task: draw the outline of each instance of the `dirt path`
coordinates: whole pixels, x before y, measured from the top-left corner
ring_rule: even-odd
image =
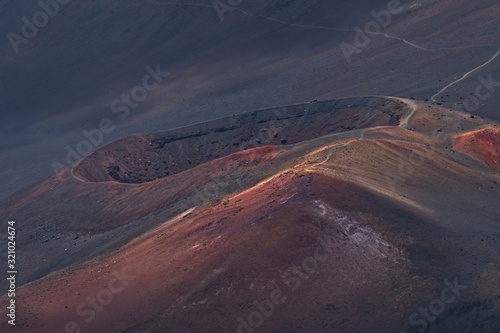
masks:
[[[443,88],[430,98],[434,102],[436,102],[436,97],[437,97],[448,89],[452,86],[466,79],[468,76],[482,68],[486,66],[495,60],[500,54],[500,50],[498,50],[488,61],[477,67],[464,74],[461,78],[451,83]]]
[[[409,106],[411,111],[410,112],[406,117],[402,119],[399,125],[399,127],[404,128],[406,128],[408,124],[409,121],[415,113],[418,107],[417,107],[416,103],[411,100],[401,98],[393,97],[394,98],[408,105]]]

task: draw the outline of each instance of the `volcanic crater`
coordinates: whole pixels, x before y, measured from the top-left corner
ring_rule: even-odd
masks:
[[[30,299],[21,303],[20,312],[28,314],[21,324],[23,332],[58,331],[69,321],[75,320],[90,332],[235,332],[255,309],[254,300],[265,300],[278,287],[287,299],[264,324],[263,332],[359,332],[381,327],[377,332],[387,332],[396,327],[408,327],[408,315],[443,289],[443,278],[452,279],[456,271],[460,282],[475,292],[464,295],[436,320],[435,332],[469,332],[498,323],[498,226],[500,185],[498,172],[471,159],[472,153],[481,151],[487,158],[497,147],[496,123],[420,101],[386,97],[365,97],[302,104],[255,111],[161,133],[135,135],[106,145],[71,169],[64,170],[1,207],[8,219],[23,221],[23,232],[16,237],[27,255],[18,268],[23,271],[18,299]],[[124,270],[135,278],[102,315],[88,325],[75,313],[85,299],[100,294],[103,281]],[[300,289],[294,290],[287,283],[289,269],[309,263],[316,250],[325,258],[301,283]],[[457,320],[472,328],[455,329]],[[54,221],[49,230],[40,220]],[[363,323],[349,320],[355,317],[367,318]],[[475,264],[463,266],[464,259]]]
[[[114,181],[124,183],[144,183],[178,173],[213,160],[236,152],[268,145],[276,145],[293,144],[330,134],[380,126],[395,126],[408,111],[406,104],[396,99],[376,97],[367,98],[352,98],[330,101],[314,102],[249,112],[165,132],[152,134],[139,134],[116,141],[98,150],[80,162],[73,171],[80,179],[90,182],[101,182]]]

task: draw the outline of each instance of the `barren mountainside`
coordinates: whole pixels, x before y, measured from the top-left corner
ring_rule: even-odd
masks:
[[[0,333],[496,333],[500,332],[500,18],[500,3],[496,0],[363,0],[341,1],[315,0],[130,0],[126,1],[0,0],[0,135],[0,254],[3,271],[0,276]]]
[[[497,255],[498,251],[498,197],[500,193],[498,174],[491,167],[486,145],[476,133],[487,132],[492,139],[500,135],[495,125],[465,114],[415,101],[373,97],[320,102],[287,107],[286,115],[275,110],[261,110],[227,118],[218,123],[204,123],[181,130],[130,137],[108,145],[86,160],[37,186],[1,209],[9,211],[9,218],[24,221],[24,231],[18,241],[29,254],[22,264],[24,283],[33,281],[20,289],[19,299],[30,298],[19,310],[31,315],[18,321],[24,332],[57,331],[69,320],[92,332],[158,332],[191,332],[250,331],[254,309],[273,313],[261,323],[263,331],[290,332],[318,332],[370,330],[384,331],[409,325],[407,318],[434,289],[441,289],[449,271],[460,271],[459,285],[470,291],[441,314],[432,332],[462,328],[495,327],[499,321],[496,309],[499,300]],[[134,161],[170,158],[181,166],[169,175],[153,173],[151,179],[132,184],[105,174],[111,162],[125,166],[131,153]],[[101,294],[102,285],[118,274],[126,276],[126,291],[111,295],[120,301],[102,309],[103,317],[86,305],[86,298]],[[180,163],[181,148],[188,152],[207,145],[229,148],[201,163]],[[41,211],[55,222],[44,226],[34,212]],[[455,152],[453,145],[461,137],[475,137]],[[257,136],[263,129],[276,131],[277,135]],[[272,309],[266,301],[273,297],[279,299]],[[474,263],[464,271],[464,257]],[[363,323],[347,320],[363,316]],[[474,196],[468,195],[480,187]]]

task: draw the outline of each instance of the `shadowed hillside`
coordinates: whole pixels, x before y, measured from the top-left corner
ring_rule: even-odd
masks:
[[[0,249],[9,270],[0,286],[0,332],[10,333],[260,333],[496,333],[500,331],[500,132],[498,128],[500,95],[500,2],[496,0],[354,0],[350,1],[302,0],[133,0],[111,1],[81,0],[0,0],[0,149],[0,217],[2,221]],[[15,298],[16,326],[3,322],[12,317]]]
[[[378,126],[390,126],[398,124],[400,118],[408,112],[403,109],[404,103],[387,99],[367,98],[312,103],[252,112],[193,126],[151,135],[138,135],[115,142],[98,151],[79,163],[73,172],[81,178],[96,182],[115,180],[126,183],[141,183],[175,174],[217,158],[225,156],[239,151],[267,145],[292,144],[324,135],[352,130]]]
[[[429,332],[495,332],[499,324],[498,252],[500,179],[497,172],[452,149],[456,139],[497,126],[470,115],[416,101],[385,98],[372,98],[309,103],[310,112],[302,116],[303,106],[288,106],[290,123],[281,130],[289,142],[252,148],[241,145],[234,152],[148,182],[131,184],[109,181],[89,182],[75,177],[69,169],[35,187],[3,208],[11,219],[22,221],[24,230],[18,241],[26,253],[23,263],[24,285],[19,291],[20,311],[29,314],[18,319],[22,332],[59,331],[69,322],[88,332],[258,332],[303,332],[416,331],[425,324]],[[328,118],[357,111],[366,118],[342,133],[338,128],[329,133],[293,130],[319,118],[326,127]],[[453,299],[437,313],[433,322],[411,321],[414,312],[441,295],[443,288],[451,288]],[[270,117],[278,116],[270,110],[262,110],[222,120],[221,124],[241,124],[233,130],[255,132],[255,122],[242,121],[254,117],[266,128]],[[176,137],[177,131],[126,138],[127,147],[149,145],[150,139]],[[212,123],[202,123],[188,130],[206,132],[214,146],[216,138],[225,141],[224,132],[210,132]],[[96,156],[112,154],[118,164],[126,155],[117,154],[113,144]],[[482,140],[471,140],[467,149],[484,151]],[[136,159],[150,151],[135,149]],[[378,120],[369,127],[362,127],[369,119]],[[97,309],[89,303],[97,297]],[[370,104],[372,116],[364,112]],[[44,215],[35,215],[44,206]],[[94,156],[93,163],[103,162]]]
[[[19,44],[19,53],[15,53],[8,38],[0,40],[0,98],[3,110],[0,114],[1,138],[0,178],[5,179],[4,189],[0,195],[4,197],[53,174],[52,163],[64,161],[68,146],[73,148],[85,137],[81,131],[95,129],[103,118],[112,119],[115,130],[93,149],[138,132],[158,132],[258,109],[354,96],[384,95],[427,99],[465,74],[488,61],[499,50],[498,2],[494,0],[476,2],[452,1],[401,1],[403,12],[390,16],[390,23],[379,33],[359,37],[356,28],[365,29],[368,23],[377,21],[371,12],[384,16],[388,8],[388,1],[365,1],[334,2],[324,0],[302,1],[245,1],[224,14],[222,23],[212,1],[195,0],[187,4],[158,0],[132,0],[119,3],[74,0],[59,8],[58,13],[26,44]],[[111,109],[112,103],[141,83],[146,74],[145,67],[157,67],[170,75],[123,119]],[[436,96],[435,100],[450,107],[461,106],[465,99],[477,89],[479,76],[500,81],[496,59]],[[35,0],[21,2],[7,1],[0,3],[0,32],[21,34],[23,15],[30,20],[41,9]],[[494,93],[478,105],[473,101],[467,112],[498,119],[498,95]],[[356,48],[349,64],[341,47],[343,42]]]

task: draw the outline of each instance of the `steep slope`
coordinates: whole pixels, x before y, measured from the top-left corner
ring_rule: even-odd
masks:
[[[411,113],[405,103],[387,98],[373,98],[339,100],[258,111],[224,119],[219,122],[204,123],[187,128],[151,135],[138,135],[110,144],[84,160],[73,168],[69,168],[1,205],[0,210],[5,219],[14,219],[23,222],[24,231],[18,238],[18,242],[27,255],[20,267],[24,272],[20,282],[25,283],[41,277],[55,270],[79,263],[115,249],[161,221],[192,207],[218,201],[224,195],[242,190],[275,173],[277,169],[291,164],[296,156],[303,153],[303,149],[288,144],[326,134],[342,136],[347,128],[355,136],[363,135],[353,126],[397,125],[398,119]],[[129,177],[140,179],[141,183],[120,182],[108,175],[110,161],[121,168],[137,166]],[[143,171],[154,162],[175,171],[167,177],[160,173],[151,173],[150,181],[144,182]],[[194,149],[205,146],[202,151],[209,154],[202,165],[195,157],[201,156]],[[172,144],[167,144],[161,149],[149,143],[173,139]],[[320,121],[323,131],[316,131],[314,125]],[[190,164],[183,153],[193,157]],[[287,144],[281,144],[282,138],[287,138]],[[277,142],[278,146],[270,146],[266,144]],[[216,147],[228,147],[218,152]],[[168,158],[169,164],[162,163]],[[43,221],[53,221],[49,225]],[[151,166],[151,171],[157,171]]]
[[[499,50],[499,1],[402,1],[405,11],[390,17],[390,23],[378,33],[360,37],[355,28],[373,27],[376,20],[371,12],[386,13],[389,2],[360,0],[345,2],[322,0],[298,1],[244,1],[220,20],[211,0],[183,2],[153,0],[130,0],[119,4],[99,1],[71,1],[32,38],[15,53],[7,37],[0,40],[0,64],[2,71],[0,86],[1,113],[0,176],[4,181],[1,199],[53,174],[52,162],[65,160],[67,147],[73,148],[85,138],[81,131],[95,129],[103,118],[112,119],[114,128],[94,149],[138,132],[151,133],[220,118],[245,111],[352,96],[386,95],[427,99],[468,72],[482,65]],[[461,103],[477,89],[479,76],[499,82],[497,59],[438,95],[435,100],[452,108]],[[132,108],[125,120],[112,110],[112,104],[125,96],[142,83],[147,72],[145,67],[171,73],[160,85]],[[10,32],[21,34],[22,17],[31,18],[41,8],[36,0],[0,2],[0,30],[6,35]],[[498,120],[497,94],[491,94],[487,100],[481,100],[481,107],[468,111]],[[357,47],[349,64],[341,48],[342,42]]]
[[[500,170],[500,129],[494,128],[485,129],[455,136],[455,149],[467,155],[485,165],[495,170]]]
[[[97,151],[79,163],[74,169],[74,174],[89,181],[99,182],[116,180],[125,183],[141,183],[178,173],[220,157],[251,148],[268,145],[292,144],[329,134],[378,126],[393,126],[398,124],[400,119],[407,114],[406,105],[400,101],[384,98],[353,98],[341,100],[309,103],[251,112],[209,122],[151,135],[137,135],[117,141]]]
[[[18,201],[11,209],[13,218],[30,219],[21,214],[32,205],[34,212],[38,201],[63,220],[53,226],[91,232],[74,240],[79,251],[95,259],[70,267],[45,266],[51,274],[26,285],[19,290],[20,312],[28,314],[19,318],[19,327],[25,332],[61,332],[65,326],[95,332],[375,332],[426,330],[430,332],[496,332],[500,323],[499,205],[500,181],[498,173],[453,150],[453,138],[494,125],[462,113],[405,100],[408,106],[399,126],[382,126],[317,136],[289,145],[259,147],[228,155],[163,178],[140,184],[124,184],[116,181],[81,182],[65,171],[62,185],[45,194],[39,192],[29,204]],[[84,188],[94,203],[81,226],[75,217],[51,207],[63,196],[71,200],[85,200]],[[60,249],[68,233],[50,243],[53,249]],[[131,206],[144,213],[130,217],[125,211]],[[47,246],[33,241],[32,249],[47,251]],[[100,243],[109,244],[108,248],[91,249]],[[421,307],[432,312],[430,318],[420,311]],[[91,247],[80,246],[80,241],[93,242]],[[26,230],[37,224],[26,222]],[[210,188],[210,195],[198,197]],[[107,225],[99,225],[105,216]]]

